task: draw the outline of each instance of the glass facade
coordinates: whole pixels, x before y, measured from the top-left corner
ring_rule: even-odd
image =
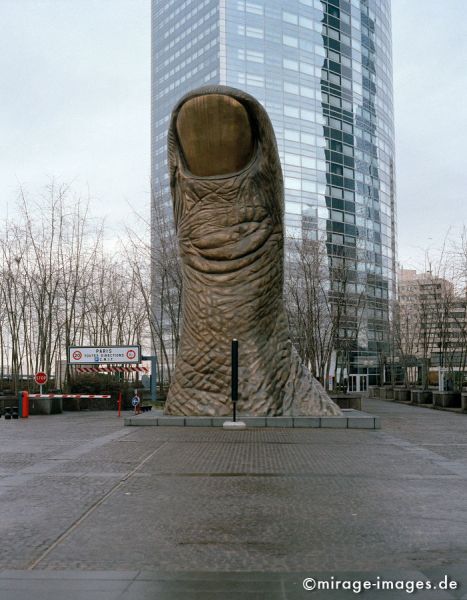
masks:
[[[179,98],[192,89],[210,83],[219,83],[220,23],[220,11],[219,0],[152,0],[152,80],[151,91],[152,111],[151,134],[151,173],[153,184],[156,188],[168,189],[167,161],[167,132],[169,119],[173,106]]]
[[[166,134],[170,111],[177,99],[192,88],[211,83],[225,84],[248,91],[265,106],[273,123],[284,173],[286,235],[297,238],[306,230],[308,235],[326,243],[330,272],[345,267],[347,291],[350,297],[365,299],[363,312],[342,322],[339,333],[344,340],[356,338],[352,345],[350,372],[370,374],[369,383],[374,383],[381,356],[388,351],[389,311],[395,288],[395,193],[390,0],[153,0],[152,177],[154,186],[167,187]]]

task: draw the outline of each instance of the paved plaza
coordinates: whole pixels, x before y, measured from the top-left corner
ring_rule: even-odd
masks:
[[[126,427],[114,412],[80,412],[10,421],[0,420],[0,600],[59,599],[140,600],[148,598],[253,599],[356,598],[354,591],[304,591],[303,578],[325,579],[439,581],[446,575],[462,584],[457,591],[419,591],[413,596],[424,599],[467,598],[467,416],[377,400],[365,400],[363,410],[381,417],[381,430],[269,429],[226,431],[220,428]],[[362,593],[363,598],[409,598],[408,592],[373,590]]]

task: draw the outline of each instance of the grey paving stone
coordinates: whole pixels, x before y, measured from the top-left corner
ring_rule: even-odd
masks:
[[[83,580],[87,581],[94,580],[107,580],[113,582],[120,580],[131,581],[141,575],[141,572],[136,570],[132,571],[109,570],[103,571],[94,571],[62,570],[57,571],[45,570],[14,570],[10,569],[0,571],[0,582],[5,579],[14,581],[15,580],[31,581],[32,580],[58,580],[62,581],[75,580]]]
[[[254,586],[259,586],[264,582],[274,582],[278,585],[284,578],[289,576],[289,573],[277,572],[250,571],[238,571],[234,570],[228,571],[166,571],[156,570],[154,571],[141,571],[136,575],[135,580],[158,581],[192,581],[192,580],[228,582],[232,580],[245,582],[249,582]]]
[[[51,593],[60,592],[64,595],[70,592],[85,592],[89,593],[98,591],[105,592],[123,592],[128,588],[129,582],[127,579],[97,579],[85,577],[75,578],[60,579],[54,578],[28,579],[0,579],[0,598],[2,598],[5,591],[18,591],[35,589],[35,593],[50,591]]]
[[[70,590],[65,592],[62,590],[48,590],[50,589],[36,590],[32,585],[30,589],[20,590],[11,590],[3,591],[1,596],[2,600],[119,600],[124,592],[118,591],[99,591],[95,590],[90,593],[88,590]],[[127,600],[133,600],[130,598]]]
[[[362,597],[366,600],[406,600],[413,597],[422,600],[453,600],[453,596],[443,592],[431,591],[420,591],[415,594],[409,594],[404,591],[386,591],[376,590],[366,591],[359,595],[354,594],[352,591],[342,590],[310,592],[298,589],[292,590],[288,589],[285,594],[286,600],[348,600],[351,598],[358,598]]]
[[[99,570],[195,572],[235,572],[235,581],[244,582],[242,572],[250,572],[257,579],[259,574],[282,573],[283,590],[289,573],[328,569],[335,573],[347,570],[366,569],[376,573],[390,566],[395,571],[443,569],[450,575],[449,565],[458,565],[459,573],[467,558],[467,524],[465,518],[465,499],[467,492],[467,418],[463,415],[380,401],[364,401],[365,412],[383,418],[384,430],[277,428],[251,428],[233,434],[218,427],[127,427],[112,413],[68,413],[46,417],[32,417],[11,428],[1,421],[0,490],[0,568],[25,569],[38,563],[30,573]],[[293,583],[290,594],[301,593]],[[113,593],[103,588],[98,594]]]
[[[220,594],[219,591],[212,592],[204,590],[193,590],[188,593],[185,591],[175,591],[171,592],[162,587],[155,585],[142,588],[135,584],[131,586],[129,590],[120,596],[118,600],[153,600],[155,599],[168,600],[197,600],[285,600],[282,591],[276,592],[262,592],[259,590],[249,592],[241,591],[232,591],[228,589],[224,589]]]
[[[168,594],[172,594],[176,592],[188,594],[194,591],[210,593],[216,592],[220,594],[226,591],[233,593],[253,592],[258,591],[264,593],[278,593],[282,594],[282,584],[281,580],[277,581],[262,580],[262,581],[249,580],[249,578],[237,578],[232,575],[224,575],[223,577],[217,578],[178,579],[168,580],[137,580],[131,583],[128,589],[129,594],[133,593],[137,590],[142,591],[149,591],[164,597]]]

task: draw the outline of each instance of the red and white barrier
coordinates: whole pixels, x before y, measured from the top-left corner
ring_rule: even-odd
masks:
[[[101,373],[124,372],[138,372],[149,373],[149,368],[142,366],[138,366],[130,365],[128,366],[119,366],[97,367],[76,367],[76,371],[80,373]]]
[[[21,416],[25,417],[29,416],[29,398],[45,399],[54,398],[95,399],[109,399],[113,396],[109,394],[40,394],[30,394],[26,391],[21,392],[21,399],[20,403],[21,409]],[[119,390],[117,401],[118,417],[121,417],[122,401],[122,394]]]
[[[29,398],[37,398],[41,399],[52,398],[83,398],[87,399],[104,398],[111,398],[111,394],[105,395],[99,395],[77,394],[29,394]]]

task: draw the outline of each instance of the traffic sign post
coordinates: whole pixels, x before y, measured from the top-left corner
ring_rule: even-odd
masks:
[[[141,412],[140,407],[140,402],[141,402],[139,397],[137,394],[137,390],[135,390],[135,394],[131,401],[132,405],[134,408],[134,414],[138,414]]]
[[[44,372],[40,371],[38,372],[37,372],[35,376],[35,380],[36,384],[40,386],[40,392],[42,395],[42,386],[46,384],[48,380],[48,375]]]

